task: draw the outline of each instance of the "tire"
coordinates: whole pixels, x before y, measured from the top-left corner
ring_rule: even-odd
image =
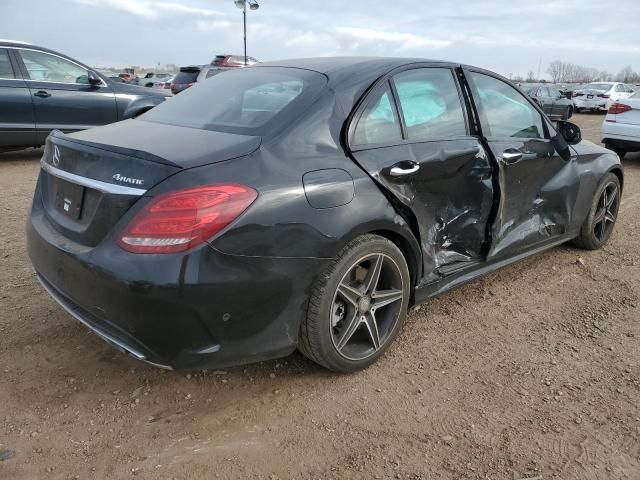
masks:
[[[570,119],[573,115],[574,111],[573,107],[569,106],[567,111],[567,115],[566,120]]]
[[[576,246],[588,250],[596,250],[606,245],[614,229],[620,204],[621,192],[619,178],[614,173],[608,173],[603,178],[596,189],[589,213],[582,226],[579,235],[572,243]]]
[[[574,109],[574,113],[579,113],[581,112],[581,108],[575,107]]]
[[[346,373],[361,370],[372,364],[385,352],[401,329],[406,317],[410,290],[410,277],[406,261],[402,253],[394,243],[384,237],[368,234],[355,239],[346,245],[314,283],[308,305],[306,318],[302,321],[299,333],[298,348],[303,355],[329,370]]]

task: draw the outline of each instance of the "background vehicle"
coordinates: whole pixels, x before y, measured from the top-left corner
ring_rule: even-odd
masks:
[[[139,358],[167,368],[217,367],[285,356],[297,348],[322,366],[341,372],[365,368],[382,355],[403,326],[407,307],[522,258],[571,240],[584,248],[597,249],[606,243],[614,227],[622,186],[620,158],[603,148],[582,140],[578,126],[560,121],[555,127],[538,106],[509,81],[491,72],[465,65],[414,59],[340,57],[286,61],[226,71],[135,119],[68,135],[56,133],[48,138],[27,231],[28,251],[38,278],[55,299],[98,334]]]
[[[164,92],[141,88],[113,81],[94,70],[64,55],[45,48],[20,43],[0,42],[0,145],[0,149],[9,149],[42,145],[50,132],[55,129],[70,132],[89,128],[136,116],[163,102],[168,95]]]
[[[121,79],[123,83],[127,83],[133,85],[139,85],[140,80],[138,76],[133,73],[125,72],[119,74],[119,78]]]
[[[633,89],[625,84],[617,82],[593,82],[573,90],[573,98],[574,108],[577,113],[582,110],[601,111],[607,111],[613,102],[628,97],[633,93]]]
[[[140,80],[139,85],[146,87],[154,87],[156,83],[165,82],[173,76],[168,73],[157,73],[149,72]]]
[[[102,75],[105,78],[113,82],[124,83],[126,83],[120,76],[119,74],[110,70],[95,69],[95,71]]]
[[[233,68],[242,67],[259,63],[258,60],[253,57],[247,56],[247,62],[245,66],[245,57],[242,55],[237,55],[221,54],[223,55],[218,55],[212,60],[211,65],[221,67],[226,67]]]
[[[523,91],[529,95],[543,110],[551,120],[568,120],[573,115],[573,102],[557,89],[553,86],[541,85],[527,85],[522,87]]]
[[[171,89],[171,85],[174,81],[175,75],[172,75],[167,78],[162,80],[155,81],[153,85],[153,88],[167,89]]]
[[[640,151],[640,92],[635,92],[628,98],[615,102],[609,109],[601,128],[601,133],[602,143],[608,148],[616,152],[622,158],[629,152]]]
[[[213,76],[223,72],[229,69],[207,65],[200,66],[194,65],[193,66],[181,67],[179,72],[173,79],[171,83],[171,92],[175,95],[190,87],[195,83],[202,82]]]

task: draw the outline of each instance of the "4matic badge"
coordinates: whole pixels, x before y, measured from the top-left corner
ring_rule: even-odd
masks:
[[[112,178],[116,180],[117,181],[134,185],[143,185],[144,181],[143,179],[140,179],[129,177],[124,176],[118,173],[114,174]]]

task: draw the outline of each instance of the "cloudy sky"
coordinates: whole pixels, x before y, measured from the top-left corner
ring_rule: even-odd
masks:
[[[488,68],[506,75],[536,72],[541,58],[541,73],[545,72],[548,62],[558,59],[616,72],[628,65],[640,71],[640,35],[637,24],[640,14],[640,0],[617,0],[614,6],[602,0],[438,0],[260,0],[260,10],[248,12],[249,54],[263,60],[308,56],[355,55],[414,56],[458,61]],[[0,37],[27,41],[61,51],[93,66],[107,66],[208,63],[216,53],[242,53],[242,16],[231,0],[1,0]]]

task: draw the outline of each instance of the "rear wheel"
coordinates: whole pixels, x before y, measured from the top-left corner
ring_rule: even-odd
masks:
[[[599,249],[607,243],[613,231],[617,218],[620,202],[620,183],[618,177],[612,173],[608,173],[599,184],[594,197],[590,211],[580,231],[579,235],[574,242],[578,247],[590,250]]]
[[[570,119],[573,115],[574,110],[572,106],[569,106],[567,110],[567,116],[566,118],[567,120]]]
[[[320,277],[314,286],[308,307],[307,316],[302,323],[299,335],[299,349],[306,356],[315,362],[331,370],[342,372],[353,372],[367,367],[377,360],[391,344],[405,320],[410,290],[410,281],[408,269],[404,256],[395,244],[382,237],[370,234],[359,237],[348,244]]]

